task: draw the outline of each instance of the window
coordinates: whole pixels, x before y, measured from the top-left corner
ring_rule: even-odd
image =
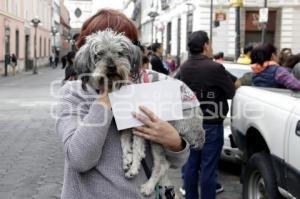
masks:
[[[170,0],[161,0],[161,9],[164,10],[168,9],[169,8]]]
[[[17,41],[15,43],[16,47],[15,45],[16,50],[15,51],[17,59],[19,56],[19,30],[16,30],[15,40]]]
[[[185,43],[188,43],[188,39],[191,34],[193,31],[193,13],[191,12],[190,11],[187,15],[187,32],[186,37],[187,35],[186,39],[187,37],[187,42]],[[186,46],[187,48],[187,45]]]

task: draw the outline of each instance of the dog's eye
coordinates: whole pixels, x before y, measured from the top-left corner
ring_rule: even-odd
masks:
[[[103,56],[104,54],[104,52],[99,52],[98,51],[97,56]]]
[[[119,57],[120,56],[124,56],[125,55],[121,52],[118,52]]]

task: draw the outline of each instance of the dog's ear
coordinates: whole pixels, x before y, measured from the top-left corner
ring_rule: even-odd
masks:
[[[74,66],[78,75],[85,73],[90,73],[92,71],[91,66],[92,66],[90,56],[90,49],[88,45],[86,44],[82,46],[76,54],[74,62]]]
[[[134,45],[133,46],[132,50],[132,54],[131,61],[132,69],[136,68],[140,68],[142,65],[142,52],[140,48],[138,46]]]

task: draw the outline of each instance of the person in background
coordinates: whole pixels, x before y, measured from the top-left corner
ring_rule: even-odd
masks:
[[[17,62],[17,58],[15,54],[12,54],[11,57],[11,64],[13,72],[14,77],[16,74]]]
[[[54,64],[54,68],[57,68],[59,61],[59,53],[57,52],[55,53]]]
[[[151,69],[152,67],[150,63],[149,56],[150,56],[150,52],[146,47],[141,45],[140,47],[142,52],[142,57],[143,69]]]
[[[188,60],[181,65],[179,78],[188,86],[189,86],[196,95],[200,102],[200,106],[203,112],[203,126],[206,132],[204,147],[201,151],[190,150],[190,155],[188,160],[184,167],[184,187],[186,192],[185,199],[199,199],[198,186],[199,170],[201,174],[201,199],[216,199],[216,192],[223,190],[223,187],[217,183],[217,168],[224,141],[224,129],[223,122],[229,110],[227,100],[232,99],[235,93],[235,87],[234,82],[237,80],[227,72],[222,64],[220,64],[212,60],[212,51],[209,39],[206,32],[202,31],[198,31],[191,34],[188,41],[188,46],[190,54]]]
[[[142,60],[143,68],[142,66],[143,70],[148,70],[149,68],[149,64],[150,62],[148,57],[147,56],[143,56]]]
[[[285,68],[286,66],[288,70],[290,70],[295,77],[300,80],[300,54],[295,54],[297,55],[292,55],[288,57],[284,65]]]
[[[225,62],[224,61],[224,53],[222,52],[217,53],[219,54],[214,55],[214,60],[219,63]]]
[[[169,53],[167,56],[166,63],[171,74],[172,73],[176,70],[176,64],[173,58]]]
[[[290,57],[292,54],[292,50],[289,48],[284,48],[280,51],[279,56],[278,64],[281,66],[284,66],[289,56]]]
[[[261,45],[257,47],[252,51],[251,58],[253,63],[251,67],[254,73],[252,78],[252,82],[254,86],[262,87],[283,88],[287,88],[296,91],[300,91],[300,81],[294,77],[294,75],[289,72],[286,68],[279,65],[278,63],[277,48],[271,44],[264,44],[266,45]]]
[[[53,67],[54,61],[54,57],[52,52],[49,58],[49,66],[52,67]]]
[[[76,53],[74,51],[70,51],[65,57],[66,57],[67,67],[65,69],[65,77],[63,81],[63,85],[66,81],[70,81],[77,80],[77,74],[74,67],[74,61]]]
[[[165,67],[163,61],[162,62],[163,49],[162,45],[159,43],[154,43],[151,47],[151,48],[153,52],[151,56],[150,62],[152,67],[152,70],[168,75],[169,73],[169,72]]]
[[[243,64],[248,65],[246,64],[251,64],[251,52],[253,49],[253,45],[249,44],[250,45],[246,45],[243,50],[243,54],[238,58],[237,63],[239,64]]]
[[[67,58],[68,54],[63,56],[62,56],[61,60],[62,64],[62,69],[64,69],[66,67],[67,63]]]

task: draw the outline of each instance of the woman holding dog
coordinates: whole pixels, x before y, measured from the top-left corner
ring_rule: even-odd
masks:
[[[62,199],[95,199],[101,198],[116,199],[123,198],[138,199],[145,198],[140,192],[140,185],[148,180],[142,166],[138,175],[132,179],[129,180],[125,178],[122,163],[122,151],[120,139],[120,132],[118,132],[114,121],[110,102],[107,93],[105,91],[100,92],[94,89],[88,84],[83,84],[85,77],[81,80],[69,82],[61,89],[59,102],[57,110],[58,117],[56,125],[56,130],[61,137],[64,146],[65,158],[65,162],[64,181],[62,193]],[[159,118],[150,110],[142,106],[140,111],[144,112],[147,117],[137,114],[134,116],[139,120],[146,125],[135,129],[135,134],[144,138],[149,141],[158,143],[164,147],[167,159],[171,164],[172,167],[181,167],[187,159],[189,154],[189,143],[180,137],[178,132],[170,123],[163,121]],[[104,31],[109,28],[118,33],[122,33],[134,43],[138,42],[138,32],[133,22],[117,10],[104,9],[88,19],[83,25],[77,44],[79,50],[85,43],[87,36],[99,31]],[[145,162],[151,167],[153,161],[149,150],[146,150]],[[147,198],[156,198],[154,193]],[[86,71],[80,71],[83,73],[92,72],[82,68]]]

